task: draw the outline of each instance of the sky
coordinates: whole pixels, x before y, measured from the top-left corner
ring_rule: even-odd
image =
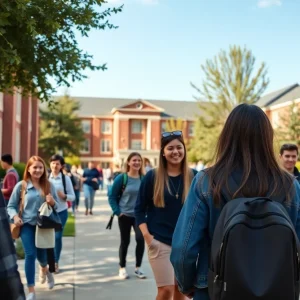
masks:
[[[100,65],[107,62],[107,71],[85,72],[88,78],[81,82],[75,82],[68,91],[71,96],[100,97],[111,97],[135,99],[180,100],[192,100],[200,95],[191,87],[190,83],[200,86],[203,79],[201,65],[218,54],[221,49],[228,50],[230,45],[246,46],[256,58],[257,67],[262,62],[266,62],[270,83],[265,94],[295,83],[300,83],[300,0],[108,0],[108,4],[103,5],[103,8],[124,4],[123,12],[111,17],[109,21],[118,26],[117,30],[92,31],[87,39],[79,37],[79,46],[94,56],[93,63]],[[62,94],[66,88],[59,88],[56,94]]]

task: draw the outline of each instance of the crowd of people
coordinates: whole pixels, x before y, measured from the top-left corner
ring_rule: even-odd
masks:
[[[41,283],[47,283],[50,290],[54,287],[54,274],[60,271],[59,262],[63,246],[62,241],[63,230],[68,218],[68,209],[71,205],[74,216],[78,210],[81,189],[85,200],[85,215],[93,215],[95,192],[106,184],[108,188],[108,200],[114,215],[118,218],[120,238],[118,276],[124,280],[129,278],[126,261],[132,228],[135,234],[136,245],[135,254],[136,258],[134,274],[140,279],[147,278],[142,266],[145,248],[157,287],[157,300],[180,300],[191,298],[198,300],[235,299],[239,293],[246,299],[296,299],[299,295],[299,280],[297,271],[289,284],[281,285],[282,293],[276,290],[278,274],[283,266],[282,260],[294,255],[286,249],[284,253],[272,257],[274,263],[262,266],[269,256],[258,257],[250,253],[264,253],[259,250],[240,254],[237,248],[229,247],[228,239],[243,240],[245,245],[252,238],[256,239],[256,247],[264,248],[269,236],[265,231],[275,224],[274,230],[280,235],[282,230],[280,226],[291,227],[291,231],[285,229],[284,234],[288,239],[291,232],[295,234],[294,249],[299,257],[300,245],[300,175],[296,165],[298,158],[298,146],[293,144],[282,144],[277,160],[274,150],[274,136],[273,129],[265,113],[258,106],[243,104],[236,107],[229,116],[219,137],[214,165],[206,166],[201,160],[193,168],[189,167],[184,139],[181,131],[162,132],[158,168],[152,168],[150,161],[144,162],[140,153],[132,152],[127,158],[123,172],[119,169],[109,174],[91,162],[85,170],[65,164],[63,156],[54,155],[49,159],[50,171],[39,156],[30,157],[24,172],[23,180],[19,181],[18,174],[13,167],[11,155],[3,155],[0,162],[6,173],[0,195],[1,220],[8,231],[9,221],[20,227],[20,235],[25,253],[25,271],[28,289],[27,300],[35,300],[35,262],[37,258],[40,266],[39,278]],[[11,237],[1,232],[2,240],[7,242],[5,247],[0,247],[0,260],[8,251],[12,255],[11,261],[4,271],[0,270],[0,286],[13,293],[11,299],[25,299],[14,255],[15,251]],[[62,231],[52,231],[53,240],[49,237],[49,244],[42,248],[35,246],[41,233],[37,226],[37,214],[44,201],[56,211],[61,221]],[[220,223],[228,219],[226,226],[238,214],[246,216],[228,229],[226,240],[218,245]],[[276,219],[256,228],[251,221],[268,222],[263,219],[275,215],[276,208],[282,213],[286,223],[276,223]],[[239,261],[247,261],[249,271],[239,276],[240,266],[234,268]],[[299,260],[293,259],[285,270],[286,277],[293,271],[293,262],[300,268]],[[295,298],[282,298],[292,288]],[[281,246],[276,234],[272,236],[272,243]],[[229,207],[239,213],[228,216]],[[215,253],[219,260],[215,267],[213,260]],[[244,203],[246,208],[240,212],[238,207]],[[230,252],[234,253],[234,263],[229,258]],[[262,284],[253,277],[264,279]],[[7,276],[13,280],[7,285]],[[262,238],[256,238],[263,230]]]

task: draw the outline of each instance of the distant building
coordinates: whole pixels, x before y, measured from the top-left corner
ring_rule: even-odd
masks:
[[[13,156],[14,162],[27,162],[29,157],[38,153],[38,132],[39,110],[38,100],[36,98],[28,97],[22,97],[21,93],[16,93],[13,95],[0,93],[0,154],[9,153]]]

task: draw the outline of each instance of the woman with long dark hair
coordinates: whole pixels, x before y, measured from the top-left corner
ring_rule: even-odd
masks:
[[[258,197],[267,197],[271,199],[285,199],[284,205],[296,229],[298,237],[300,236],[299,217],[299,198],[300,186],[290,175],[279,167],[274,154],[273,145],[273,129],[267,116],[260,108],[254,105],[242,104],[234,109],[229,116],[219,138],[217,147],[215,164],[211,167],[198,173],[193,182],[184,207],[178,221],[173,239],[171,259],[181,292],[196,300],[208,300],[208,270],[211,247],[214,231],[222,208],[228,197],[224,198],[224,193],[230,195],[230,199]],[[237,184],[234,188],[231,184],[232,180]]]
[[[142,279],[146,277],[142,270],[140,269],[144,252],[144,240],[141,232],[136,223],[136,220],[134,216],[134,209],[142,178],[144,174],[141,154],[137,152],[132,152],[128,157],[126,163],[126,172],[118,175],[117,176],[114,181],[111,189],[109,193],[109,202],[112,208],[114,214],[118,216],[118,220],[121,240],[119,251],[119,263],[120,267],[119,272],[119,277],[123,279],[130,278],[126,270],[126,261],[127,253],[130,241],[131,228],[133,228],[135,232],[136,244],[136,263],[135,274],[137,277]]]
[[[135,209],[135,214],[137,222],[142,232],[148,248],[148,257],[155,277],[156,283],[158,289],[157,300],[180,300],[186,298],[179,293],[175,280],[174,271],[170,261],[171,246],[173,233],[176,225],[177,220],[189,190],[192,179],[197,172],[188,167],[185,144],[180,130],[173,132],[163,132],[161,140],[161,148],[159,158],[159,165],[157,169],[153,169],[148,171],[141,185],[138,198]]]

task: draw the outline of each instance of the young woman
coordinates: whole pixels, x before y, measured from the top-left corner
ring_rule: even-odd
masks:
[[[37,257],[41,267],[40,272],[40,282],[45,283],[47,279],[49,289],[54,288],[54,280],[53,276],[49,271],[47,265],[47,254],[46,249],[35,248],[35,234],[36,230],[37,214],[40,207],[45,201],[53,207],[57,208],[57,195],[54,187],[48,180],[45,163],[39,156],[32,156],[27,163],[24,173],[23,181],[17,183],[10,198],[7,209],[10,218],[16,225],[21,227],[20,234],[24,249],[25,255],[25,271],[29,293],[26,300],[35,300],[35,261]],[[19,207],[21,195],[24,195],[23,204],[24,202],[23,214],[19,217]]]
[[[140,269],[144,252],[144,240],[141,232],[136,223],[136,220],[134,216],[134,209],[136,202],[138,192],[140,187],[142,176],[144,175],[142,165],[142,158],[140,154],[136,152],[132,152],[127,158],[126,167],[126,173],[117,175],[113,183],[109,196],[109,202],[112,208],[114,214],[118,216],[118,220],[120,232],[121,242],[119,250],[119,263],[120,267],[119,272],[119,277],[123,279],[130,278],[126,270],[126,258],[130,240],[131,230],[132,226],[135,232],[136,244],[136,263],[135,274],[137,277],[142,279],[146,277],[142,270]]]
[[[175,280],[174,271],[170,261],[171,246],[173,233],[174,229],[192,180],[196,172],[188,167],[185,146],[181,131],[175,131],[173,132],[163,132],[161,140],[161,148],[158,169],[153,169],[148,171],[141,185],[135,209],[135,217],[148,247],[148,256],[155,278],[158,290],[157,300],[180,300],[186,298],[179,293]]]
[[[68,207],[67,200],[72,202],[75,200],[75,196],[73,186],[71,180],[69,176],[64,174],[62,170],[65,163],[64,158],[59,155],[53,155],[50,159],[50,166],[51,172],[49,178],[50,182],[54,185],[56,191],[59,199],[57,206],[57,211],[62,222],[63,230],[55,232],[55,273],[59,273],[59,262],[62,249],[62,239],[64,227],[67,221],[68,217]]]
[[[171,259],[181,292],[196,300],[209,300],[207,285],[208,269],[211,243],[222,205],[226,201],[220,193],[226,186],[227,192],[232,198],[247,197],[268,196],[272,199],[277,198],[286,199],[285,206],[296,229],[298,237],[300,237],[300,216],[299,212],[300,198],[300,186],[292,177],[278,166],[273,149],[273,129],[265,113],[258,107],[254,105],[241,104],[234,109],[229,116],[219,138],[216,154],[216,163],[211,167],[198,173],[193,182],[184,207],[179,218],[173,238]],[[234,190],[230,185],[229,179],[233,179],[240,188]]]
[[[77,172],[77,168],[74,164],[71,169],[71,174],[72,174],[76,184],[74,188],[75,197],[75,201],[72,203],[72,207],[73,215],[75,215],[75,211],[78,212],[78,208],[80,200],[81,181],[81,175]]]

